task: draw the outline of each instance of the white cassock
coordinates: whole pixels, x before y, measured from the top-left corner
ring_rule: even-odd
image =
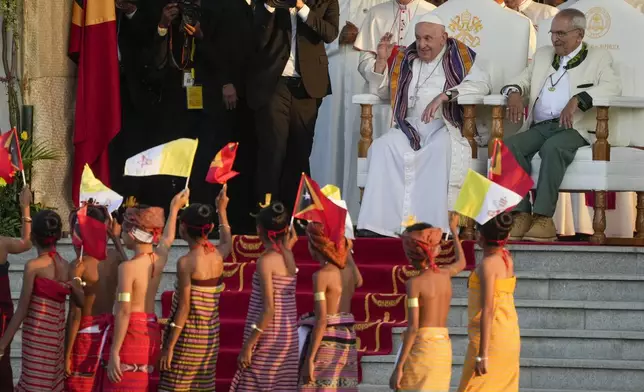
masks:
[[[392,43],[406,47],[415,42],[415,26],[411,21],[416,17],[427,13],[435,9],[434,5],[424,0],[414,0],[406,5],[401,5],[396,0],[391,0],[373,7],[369,11],[361,27],[360,32],[354,44],[355,48],[360,51],[358,70],[366,82],[367,93],[378,94],[377,90],[381,81],[380,75],[373,77],[373,71],[376,60],[377,47],[382,37],[388,33],[393,34]],[[373,139],[378,137],[388,130],[392,123],[391,107],[387,105],[378,105],[373,107]],[[361,136],[356,134],[356,140]]]
[[[319,109],[312,152],[310,159],[312,179],[321,184],[333,184],[339,187],[348,205],[349,214],[357,215],[359,208],[359,190],[357,186],[357,145],[359,138],[360,106],[352,104],[352,95],[366,93],[365,84],[357,69],[360,53],[350,45],[340,45],[337,38],[333,43],[325,45],[329,62],[329,73],[333,94],[325,98]],[[344,27],[347,21],[360,28],[370,8],[387,0],[340,0],[340,28]]]
[[[421,135],[421,148],[417,151],[413,150],[407,137],[400,129],[393,128],[372,143],[368,155],[368,174],[357,226],[358,228],[372,231],[381,235],[393,237],[403,231],[410,216],[420,222],[426,222],[447,231],[449,227],[447,211],[453,207],[465,175],[471,164],[471,149],[466,139],[461,135],[461,131],[442,120],[442,111],[437,112],[435,119],[426,125],[420,119],[423,111],[432,100],[443,91],[446,80],[442,64],[443,51],[435,60],[426,64],[417,59],[412,64],[412,79],[409,85],[407,120]],[[474,64],[462,84],[453,88],[458,90],[460,95],[476,94],[487,95],[491,87],[488,75]],[[380,76],[378,95],[383,99],[389,99],[389,69]],[[453,179],[458,179],[457,184],[451,185]]]

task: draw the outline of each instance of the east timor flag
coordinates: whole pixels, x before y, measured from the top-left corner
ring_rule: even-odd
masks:
[[[240,173],[232,170],[233,165],[235,160],[238,147],[238,143],[232,142],[222,148],[216,155],[211,164],[206,177],[206,182],[223,184]]]
[[[344,238],[346,217],[347,211],[334,203],[323,194],[318,184],[307,176],[306,174],[302,173],[293,214],[294,218],[322,223],[324,227],[325,235],[330,239],[338,246]]]
[[[79,201],[79,192],[82,174],[85,164],[89,164],[93,172],[100,181],[109,187],[109,179],[108,144],[121,129],[120,83],[117,41],[116,10],[114,0],[74,0],[73,5],[69,47],[69,55],[78,65],[77,87],[74,130],[73,199],[75,206]]]

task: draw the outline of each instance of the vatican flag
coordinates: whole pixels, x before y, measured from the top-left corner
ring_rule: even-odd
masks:
[[[124,175],[141,177],[145,176],[164,175],[183,177],[189,178],[191,173],[194,159],[198,144],[198,140],[192,139],[182,138],[147,150],[128,159],[125,164]]]
[[[99,180],[95,176],[90,167],[86,164],[83,171],[81,180],[80,191],[80,195],[79,199],[81,203],[87,202],[91,199],[97,204],[105,206],[110,214],[115,211],[122,205],[123,197],[107,187]]]

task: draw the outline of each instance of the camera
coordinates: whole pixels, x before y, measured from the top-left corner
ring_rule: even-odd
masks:
[[[292,8],[296,6],[297,1],[295,0],[266,0],[266,4],[271,7],[276,8]]]
[[[183,24],[194,26],[199,22],[201,11],[200,5],[196,1],[192,0],[178,0],[177,4],[180,11]]]

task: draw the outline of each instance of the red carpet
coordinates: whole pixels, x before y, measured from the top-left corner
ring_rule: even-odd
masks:
[[[354,257],[364,278],[364,285],[354,294],[352,310],[357,322],[355,327],[358,337],[359,348],[361,355],[379,355],[392,353],[392,335],[390,330],[394,327],[404,325],[406,317],[405,294],[405,281],[416,272],[408,265],[399,239],[376,239],[360,238],[354,241]],[[236,368],[236,359],[242,344],[243,332],[251,288],[252,276],[255,270],[255,261],[264,250],[257,237],[241,236],[233,236],[233,254],[226,260],[224,272],[226,289],[222,295],[220,305],[221,330],[220,351],[217,366],[217,391],[227,392]],[[297,300],[298,313],[302,314],[313,310],[312,275],[320,265],[311,259],[305,239],[301,239],[295,246],[294,253],[298,267]],[[454,261],[453,245],[451,241],[444,244],[442,253],[437,262],[442,263],[450,263]],[[464,241],[463,245],[470,270],[474,267],[474,241]],[[163,317],[168,318],[170,309],[172,292],[165,292],[162,296]]]

